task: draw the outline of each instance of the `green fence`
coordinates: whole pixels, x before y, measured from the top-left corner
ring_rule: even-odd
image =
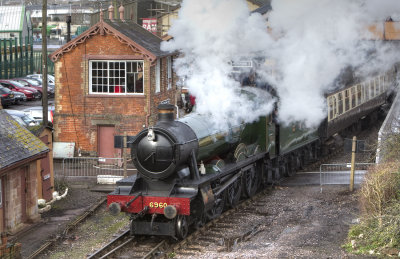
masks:
[[[18,77],[22,77],[28,74],[37,73],[41,73],[42,63],[42,55],[41,50],[37,52],[33,50],[33,40],[27,37],[24,40],[16,38],[0,39],[0,79],[6,79]],[[54,64],[48,57],[47,61],[48,73],[54,73]],[[47,53],[50,54],[51,52]]]

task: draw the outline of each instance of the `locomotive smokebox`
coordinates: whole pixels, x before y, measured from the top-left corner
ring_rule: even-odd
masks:
[[[158,121],[173,121],[174,119],[174,106],[171,104],[160,104],[158,107]]]
[[[158,106],[158,120],[155,125],[143,130],[137,134],[135,139],[132,144],[131,149],[131,154],[132,160],[139,173],[147,179],[164,179],[182,170],[187,167],[187,162],[192,153],[197,155],[198,143],[196,134],[187,124],[174,120],[174,106],[170,104],[162,104]]]

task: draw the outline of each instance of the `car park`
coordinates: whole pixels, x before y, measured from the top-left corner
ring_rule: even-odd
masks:
[[[7,88],[3,87],[0,87],[0,93],[1,103],[2,107],[7,107],[13,104],[14,100],[14,96],[12,92],[12,91]]]
[[[27,114],[22,111],[7,109],[4,110],[10,115],[19,123],[23,126],[27,127],[30,126],[36,126],[40,124],[39,122],[34,119],[31,115]]]
[[[13,80],[18,82],[25,86],[34,88],[40,92],[43,96],[43,90],[42,83],[32,78],[15,78],[11,80]],[[54,97],[54,88],[53,88],[49,86],[47,88],[47,94],[50,98]]]
[[[30,100],[41,99],[41,93],[35,89],[30,87],[25,87],[21,84],[18,82],[11,80],[0,80],[0,84],[3,86],[4,86],[13,91],[21,92],[25,94],[27,98],[27,100]]]

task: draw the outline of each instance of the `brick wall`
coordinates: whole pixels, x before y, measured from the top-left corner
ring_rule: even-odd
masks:
[[[55,63],[56,83],[54,127],[54,141],[61,142],[75,142],[76,150],[79,146],[82,152],[97,156],[97,148],[98,142],[97,135],[98,125],[115,125],[116,135],[122,135],[126,131],[128,135],[136,135],[146,124],[146,118],[149,112],[151,125],[155,122],[157,112],[156,108],[161,100],[170,99],[171,103],[175,104],[175,87],[173,83],[171,90],[167,90],[166,68],[167,64],[166,58],[162,58],[161,75],[161,92],[155,95],[155,62],[152,64],[143,57],[142,53],[135,52],[128,46],[120,42],[111,35],[94,35],[83,43],[79,44],[72,50],[66,53]],[[145,94],[140,96],[125,96],[89,95],[89,59],[105,60],[118,59],[140,59],[144,60],[144,80]]]

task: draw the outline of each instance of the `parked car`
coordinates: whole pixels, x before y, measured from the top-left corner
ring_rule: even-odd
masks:
[[[27,77],[28,78],[37,82],[39,83],[37,84],[43,85],[43,83],[42,79],[39,78]],[[48,88],[51,88],[54,92],[55,86],[55,85],[48,82]]]
[[[15,99],[13,104],[18,104],[22,102],[27,100],[27,98],[25,94],[21,92],[13,91],[12,91],[14,95],[14,99]],[[8,89],[7,87],[6,89]]]
[[[12,92],[12,91],[7,88],[0,86],[0,93],[1,103],[2,107],[7,107],[12,104],[13,104],[14,100],[14,96]]]
[[[21,92],[13,91],[4,86],[0,83],[0,87],[1,87],[7,90],[8,91],[10,91],[14,96],[13,104],[18,104],[23,101],[26,101],[27,99],[26,95],[25,94]]]
[[[25,86],[34,88],[40,92],[43,96],[43,90],[41,82],[32,78],[15,78],[11,80],[13,80],[18,82],[24,85]],[[49,86],[47,88],[47,94],[50,98],[54,97],[54,88],[53,88]]]
[[[36,121],[41,122],[43,121],[43,107],[41,106],[36,106],[34,107],[30,107],[23,110],[24,113],[27,114],[31,115]],[[53,123],[53,118],[55,107],[55,106],[51,105],[53,106],[48,106],[48,121],[52,123]]]
[[[0,84],[4,86],[13,91],[21,92],[25,94],[27,98],[27,100],[30,100],[41,99],[41,93],[35,89],[30,87],[26,87],[21,84],[18,82],[11,80],[0,80]]]
[[[34,119],[31,115],[27,114],[22,111],[8,109],[4,109],[8,114],[12,116],[15,120],[23,126],[27,127],[30,126],[36,126],[40,124],[39,122]]]
[[[49,74],[47,76],[48,80],[48,84],[56,85],[55,84],[55,77],[53,75]],[[43,78],[42,74],[30,74],[25,77],[27,77],[43,80]]]

